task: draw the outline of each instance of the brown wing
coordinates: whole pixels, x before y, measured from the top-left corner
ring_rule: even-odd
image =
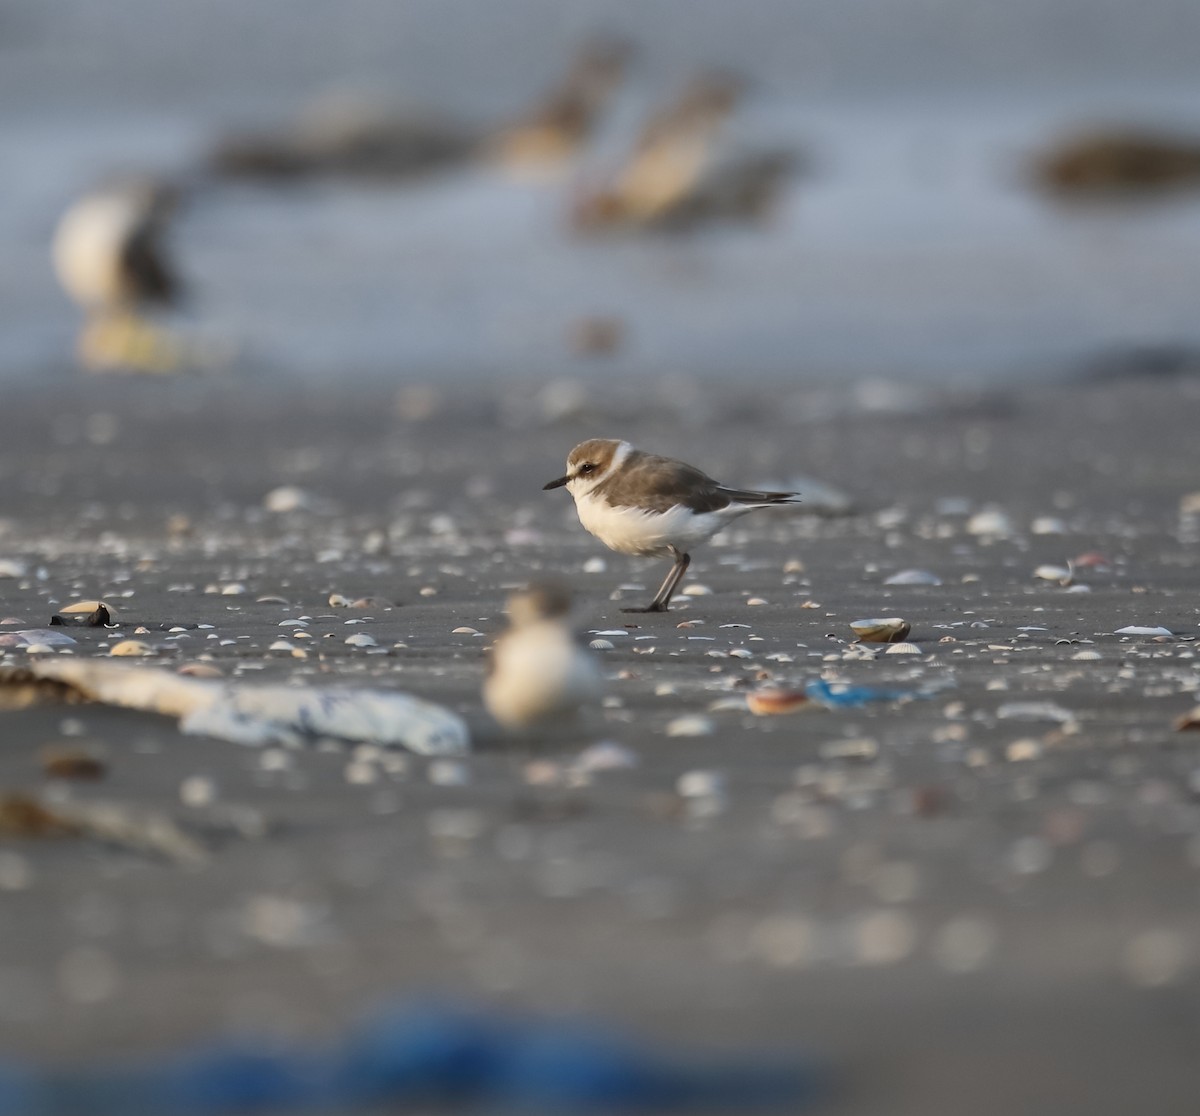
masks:
[[[604,497],[614,506],[637,506],[656,512],[662,512],[679,505],[686,505],[696,512],[710,512],[726,507],[734,500],[730,490],[725,489],[697,468],[676,460],[634,450],[626,458],[620,470],[595,488],[594,492]]]

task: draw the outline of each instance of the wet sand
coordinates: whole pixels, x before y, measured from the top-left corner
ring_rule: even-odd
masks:
[[[0,580],[0,616],[40,628],[71,598],[105,598],[121,609],[119,630],[73,630],[80,655],[101,654],[143,622],[165,668],[207,657],[229,677],[405,689],[460,710],[477,730],[477,752],[459,768],[327,750],[262,751],[180,734],[168,720],[86,705],[1,713],[0,788],[160,809],[209,847],[210,864],[195,870],[85,840],[1,839],[0,1050],[49,1065],[165,1050],[236,1029],[304,1037],[334,1034],[373,1005],[433,990],[489,1004],[605,1018],[665,1043],[818,1051],[833,1064],[842,1093],[825,1111],[901,1114],[1194,1112],[1200,1023],[1200,740],[1171,726],[1197,700],[1196,522],[1180,516],[1181,497],[1200,489],[1195,381],[1115,381],[973,395],[737,385],[598,386],[586,391],[531,386],[400,393],[379,384],[95,380],[6,387],[0,422],[0,559],[24,563],[27,575]],[[539,491],[582,437],[614,434],[688,459],[730,482],[782,485],[816,477],[853,497],[852,515],[757,514],[696,554],[688,583],[710,588],[662,616],[630,617],[618,609],[655,591],[666,565],[610,555],[578,526],[564,493]],[[477,690],[507,588],[546,573],[571,579],[581,629],[629,631],[602,654],[611,698],[576,725],[528,742],[504,740],[482,714]],[[936,693],[918,700],[763,719],[729,706],[764,680],[795,687],[818,678]],[[850,620],[902,615],[921,654],[858,657]],[[108,770],[95,784],[46,779],[39,756],[49,744],[92,748]],[[602,739],[629,748],[638,766],[572,780],[571,760]],[[1077,591],[1031,577],[1035,568],[1092,554],[1108,561],[1076,569]],[[681,774],[716,771],[723,792],[691,799],[677,793]],[[300,487],[306,507],[270,513],[263,498],[282,484]],[[268,648],[307,616],[306,658]],[[970,533],[970,516],[992,505],[1005,515],[995,535]],[[686,714],[710,719],[710,735],[672,736],[667,727]],[[885,586],[903,569],[931,570],[941,585]],[[331,593],[390,601],[362,611],[329,608]],[[1124,625],[1165,626],[1171,637],[1118,637]],[[376,649],[347,646],[353,632],[370,633]]]

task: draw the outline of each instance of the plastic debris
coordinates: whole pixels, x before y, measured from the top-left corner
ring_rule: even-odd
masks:
[[[819,678],[806,684],[805,691],[811,700],[830,708],[854,708],[876,702],[901,702],[931,696],[933,691],[913,689],[890,689],[878,687],[835,684]]]
[[[723,1062],[719,1058],[663,1054],[618,1033],[581,1023],[513,1020],[434,1006],[393,1012],[355,1030],[345,1040],[329,1048],[286,1047],[275,1041],[222,1041],[158,1061],[135,1063],[116,1069],[67,1072],[0,1065],[0,1116],[127,1116],[136,1112],[161,1116],[222,1116],[227,1113],[424,1111],[428,1108],[542,1113],[688,1111],[796,1110],[828,1091],[825,1074],[809,1057],[749,1057]]]
[[[402,747],[425,755],[459,755],[469,751],[469,735],[465,722],[450,710],[403,693],[344,688],[301,688],[183,677],[171,671],[102,661],[55,658],[16,668],[0,669],[0,708],[7,704],[3,692],[11,688],[18,692],[46,681],[57,685],[56,696],[61,700],[87,700],[176,717],[184,734],[207,735],[247,745],[282,744],[300,745],[319,738]]]

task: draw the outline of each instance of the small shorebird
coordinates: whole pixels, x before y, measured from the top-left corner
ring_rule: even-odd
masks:
[[[52,243],[52,258],[59,281],[68,295],[84,310],[87,320],[79,342],[80,359],[90,368],[121,366],[167,371],[177,354],[174,344],[144,321],[143,314],[149,308],[172,305],[179,297],[179,283],[169,263],[164,245],[167,222],[177,203],[177,193],[171,185],[152,179],[139,179],[89,193],[72,205],[60,220]]]
[[[511,595],[507,606],[511,627],[494,641],[483,690],[484,704],[497,722],[510,729],[526,729],[544,721],[572,716],[583,703],[599,698],[603,688],[602,676],[594,657],[565,622],[571,604],[568,592],[558,585],[543,584]]]
[[[614,551],[639,556],[671,556],[675,563],[649,606],[622,609],[627,612],[665,612],[690,563],[690,548],[712,536],[734,519],[756,508],[799,503],[799,493],[734,489],[721,484],[697,469],[678,460],[646,453],[619,439],[591,439],[576,446],[567,458],[567,474],[544,485],[544,490],[566,487],[574,499],[581,524]]]
[[[619,38],[595,36],[583,44],[561,85],[553,90],[524,118],[501,130],[490,145],[497,158],[508,165],[552,164],[574,155],[593,132],[603,112],[620,86],[633,50],[629,42]]]
[[[769,153],[738,157],[731,162],[723,159],[721,139],[727,121],[743,95],[743,83],[732,74],[715,73],[696,76],[676,99],[652,113],[640,132],[629,158],[608,184],[580,198],[573,213],[576,226],[582,229],[686,225],[706,216],[760,216],[775,193],[788,162],[781,154]]]

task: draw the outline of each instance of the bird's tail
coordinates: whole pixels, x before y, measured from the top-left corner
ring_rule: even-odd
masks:
[[[746,505],[751,507],[796,504],[801,502],[801,494],[793,492],[775,492],[721,488],[722,494],[726,496],[734,503]]]

